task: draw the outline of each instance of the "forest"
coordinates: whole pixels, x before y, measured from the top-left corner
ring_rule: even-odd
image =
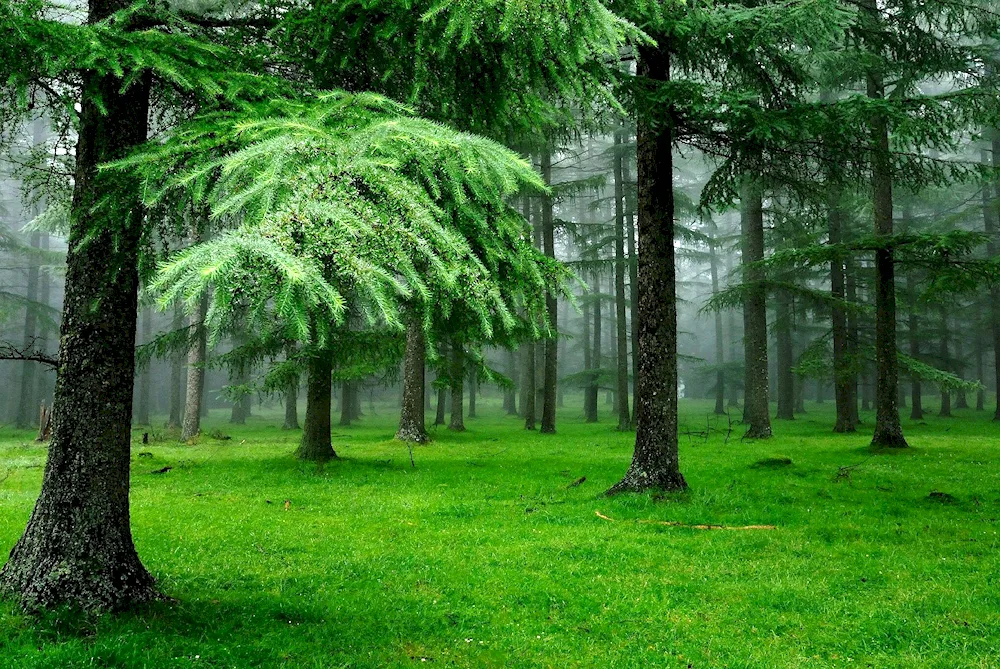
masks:
[[[981,668],[999,666],[1000,614],[1000,3],[983,0],[0,0],[0,667],[478,667]]]

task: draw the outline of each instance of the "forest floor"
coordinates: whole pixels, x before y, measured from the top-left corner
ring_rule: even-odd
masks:
[[[728,419],[709,417],[710,404],[684,400],[681,462],[691,490],[681,495],[600,497],[628,467],[633,436],[615,432],[607,406],[598,425],[585,425],[572,407],[561,411],[558,435],[530,434],[493,404],[460,435],[437,428],[432,445],[413,448],[392,441],[396,411],[384,406],[352,428],[335,428],[335,447],[343,459],[320,467],[292,458],[299,432],[282,432],[278,410],[252,417],[247,426],[229,426],[221,411],[207,423],[232,439],[204,438],[193,448],[164,437],[133,449],[132,519],[138,551],[173,602],[127,615],[91,617],[54,612],[33,620],[0,603],[0,664],[4,667],[375,667],[424,665],[472,667],[815,667],[1000,667],[1000,428],[983,412],[957,411],[958,418],[903,422],[912,448],[903,452],[871,454],[867,434],[832,435],[832,403],[813,404],[794,422],[775,422],[775,439],[741,443],[738,424],[727,438]],[[5,556],[25,526],[40,484],[44,453],[28,433],[0,429],[0,554]],[[775,529],[698,529],[659,522],[736,526],[773,525]]]

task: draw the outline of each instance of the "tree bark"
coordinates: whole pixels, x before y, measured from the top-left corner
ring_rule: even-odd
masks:
[[[876,353],[875,428],[871,444],[875,447],[904,448],[908,446],[904,437],[897,406],[898,366],[896,346],[896,318],[894,253],[891,247],[885,246],[875,251],[875,349]],[[885,241],[893,234],[893,218],[892,171],[888,121],[884,113],[874,112],[869,120],[874,216],[874,231],[876,238]],[[868,98],[879,100],[884,98],[884,84],[881,72],[871,69],[866,73]],[[874,0],[863,0],[863,11],[867,12],[872,22],[881,23],[881,14]]]
[[[204,323],[208,308],[208,296],[203,296],[199,302],[198,309],[190,318],[189,324],[195,331],[194,340],[188,352],[187,361],[187,376],[185,405],[182,428],[181,440],[185,442],[196,437],[200,432],[200,424],[204,399],[205,375],[204,365],[207,353],[207,333]]]
[[[646,117],[640,117],[637,139],[639,241],[638,274],[639,306],[639,371],[636,396],[636,444],[630,467],[622,479],[609,490],[609,494],[650,489],[683,490],[688,486],[679,468],[677,403],[678,399],[676,279],[674,243],[673,140],[670,120],[654,127]],[[638,75],[652,82],[667,82],[670,78],[670,59],[667,35],[654,35],[659,45],[639,47]],[[667,109],[666,116],[672,115],[672,109]]]
[[[16,599],[27,608],[51,607],[63,604],[86,609],[126,609],[158,597],[153,580],[137,556],[131,533],[129,504],[130,440],[138,282],[137,260],[144,217],[136,184],[121,174],[100,174],[97,166],[124,156],[147,138],[150,78],[142,75],[123,90],[123,79],[83,72],[77,151],[59,358],[52,422],[52,435],[40,494],[26,528],[0,573],[0,591]],[[99,21],[128,6],[121,0],[90,0],[89,22]],[[115,206],[101,209],[94,206],[115,188]]]
[[[338,457],[332,446],[332,428],[331,424],[332,402],[332,353],[328,351],[317,351],[310,358],[308,363],[307,380],[306,416],[299,448],[295,455],[300,459],[318,462],[325,462]],[[343,404],[347,397],[342,397]]]
[[[410,314],[407,324],[403,377],[403,393],[399,428],[395,436],[396,439],[409,442],[426,443],[429,439],[425,424],[424,399],[426,344],[422,319],[418,314]]]
[[[847,319],[848,345],[848,353],[852,362],[848,383],[851,395],[849,406],[851,422],[856,426],[861,424],[858,407],[859,389],[859,376],[857,370],[857,362],[859,358],[859,333],[858,314],[853,310],[848,313]],[[845,289],[847,301],[852,304],[856,304],[858,299],[857,292],[857,266],[853,259],[848,258],[845,263]]]
[[[170,358],[170,379],[168,417],[167,426],[171,429],[179,429],[181,425],[181,413],[183,374],[183,357],[180,353],[172,352]],[[174,332],[180,331],[183,326],[183,313],[181,303],[175,303],[171,327]]]
[[[615,293],[616,319],[616,396],[618,419],[617,430],[626,432],[632,428],[631,414],[629,404],[629,382],[628,331],[626,319],[624,221],[624,195],[622,145],[621,128],[614,135],[615,150],[613,163],[615,206]]]
[[[751,264],[764,259],[763,209],[762,196],[758,186],[748,181],[744,187],[741,217],[742,239],[742,262],[744,266],[744,280],[747,286],[744,302],[745,395],[744,406],[744,421],[747,427],[744,438],[769,438],[772,434],[769,412],[769,396],[766,299],[765,290],[761,283],[764,277],[762,271]]]
[[[544,340],[543,400],[540,433],[556,433],[556,423],[558,360],[558,305],[556,296],[550,292],[546,294],[546,312],[552,334]],[[550,258],[555,258],[554,239],[553,204],[552,199],[549,195],[542,195],[541,228],[544,254]],[[541,173],[546,184],[552,184],[551,168],[551,154],[547,149],[541,155]]]
[[[638,374],[638,272],[634,216],[628,189],[624,194],[624,198],[629,279],[629,312],[630,316],[629,331],[631,346],[631,372],[633,395],[637,384]],[[629,160],[625,159],[622,163],[622,178],[624,186],[629,187],[631,181]]]
[[[723,368],[724,362],[724,336],[722,311],[717,309],[714,313],[715,341],[715,364],[717,365],[714,414],[721,415],[726,414],[725,405],[726,392],[725,373]],[[717,247],[718,227],[715,222],[711,220],[712,228],[712,237],[708,244],[711,282],[712,296],[718,294],[720,288],[719,279]]]
[[[517,362],[516,354],[513,349],[506,349],[507,367],[507,373],[513,384],[508,388],[504,388],[504,403],[503,407],[506,415],[517,415],[517,398],[516,387],[518,375]]]
[[[790,301],[786,292],[779,289],[776,299],[776,318],[775,329],[776,333],[777,373],[777,418],[784,420],[794,420],[794,381],[792,369],[793,363],[793,347],[791,327]]]
[[[465,365],[465,353],[463,345],[457,341],[452,343],[451,350],[451,367],[449,375],[451,382],[451,415],[448,429],[454,431],[462,431],[466,429],[464,423],[464,387]]]
[[[599,390],[598,379],[603,362],[602,357],[602,317],[600,276],[595,268],[593,275],[593,282],[594,290],[591,307],[593,319],[591,364],[594,371],[593,380],[586,390],[585,405],[585,420],[589,423],[598,422],[598,406]]]
[[[854,415],[857,410],[852,385],[854,377],[847,313],[843,307],[833,304],[832,311],[833,365],[836,415],[834,433],[847,433],[856,432],[857,426]],[[843,221],[844,215],[839,203],[840,193],[832,195],[827,211],[829,241],[831,245],[841,244],[843,240]],[[846,281],[844,263],[840,257],[831,261],[831,295],[834,300],[846,300]],[[821,384],[817,379],[817,388],[821,390]]]
[[[356,413],[356,403],[355,398],[356,388],[353,382],[349,381],[343,381],[341,391],[341,400],[340,404],[341,414],[339,424],[341,426],[351,426]]]

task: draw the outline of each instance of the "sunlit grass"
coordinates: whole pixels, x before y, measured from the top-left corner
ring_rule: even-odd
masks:
[[[336,428],[335,447],[344,460],[318,467],[292,458],[299,433],[282,432],[277,409],[238,427],[225,424],[221,411],[208,425],[232,436],[228,441],[204,438],[193,448],[168,440],[133,447],[133,526],[138,549],[165,592],[178,601],[132,615],[92,618],[55,614],[33,621],[0,604],[0,667],[373,667],[424,664],[476,667],[996,667],[1000,653],[1000,441],[1000,429],[986,414],[960,410],[958,418],[904,423],[912,450],[873,455],[865,448],[870,435],[832,435],[832,403],[814,405],[795,422],[775,422],[776,439],[741,443],[739,426],[709,416],[709,403],[683,402],[682,466],[692,491],[658,500],[652,496],[599,497],[628,467],[632,436],[615,432],[607,407],[601,425],[582,424],[577,398],[569,397],[555,436],[523,432],[519,419],[502,417],[497,404],[486,403],[463,435],[437,430],[433,444],[409,450],[393,440],[394,408],[383,406],[352,428]],[[0,430],[0,502],[0,550],[5,555],[23,529],[40,484],[44,450],[30,442],[30,434]],[[699,530],[637,521],[777,526],[774,530]]]

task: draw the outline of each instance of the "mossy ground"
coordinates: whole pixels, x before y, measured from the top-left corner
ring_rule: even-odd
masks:
[[[207,423],[233,437],[185,446],[168,439],[133,447],[132,511],[135,540],[145,562],[174,602],[127,615],[90,617],[54,612],[36,620],[0,603],[0,667],[373,667],[422,665],[477,667],[899,667],[1000,667],[1000,427],[987,414],[959,410],[957,418],[904,423],[911,450],[874,454],[868,451],[872,416],[858,435],[832,435],[832,404],[814,405],[794,422],[775,422],[775,439],[741,443],[738,424],[727,441],[728,421],[709,416],[709,403],[683,401],[682,469],[692,489],[684,495],[599,497],[629,465],[632,435],[617,433],[607,407],[599,425],[584,425],[574,397],[560,414],[558,435],[531,433],[486,401],[461,435],[438,429],[433,444],[409,449],[392,439],[396,410],[386,405],[351,428],[336,428],[335,447],[343,459],[318,467],[292,458],[299,433],[282,431],[279,409],[253,417],[246,426],[228,426],[221,411]],[[0,431],[0,517],[0,553],[6,555],[24,527],[40,484],[44,452],[25,432]],[[733,525],[776,525],[776,530],[703,530],[635,522],[640,519]]]

